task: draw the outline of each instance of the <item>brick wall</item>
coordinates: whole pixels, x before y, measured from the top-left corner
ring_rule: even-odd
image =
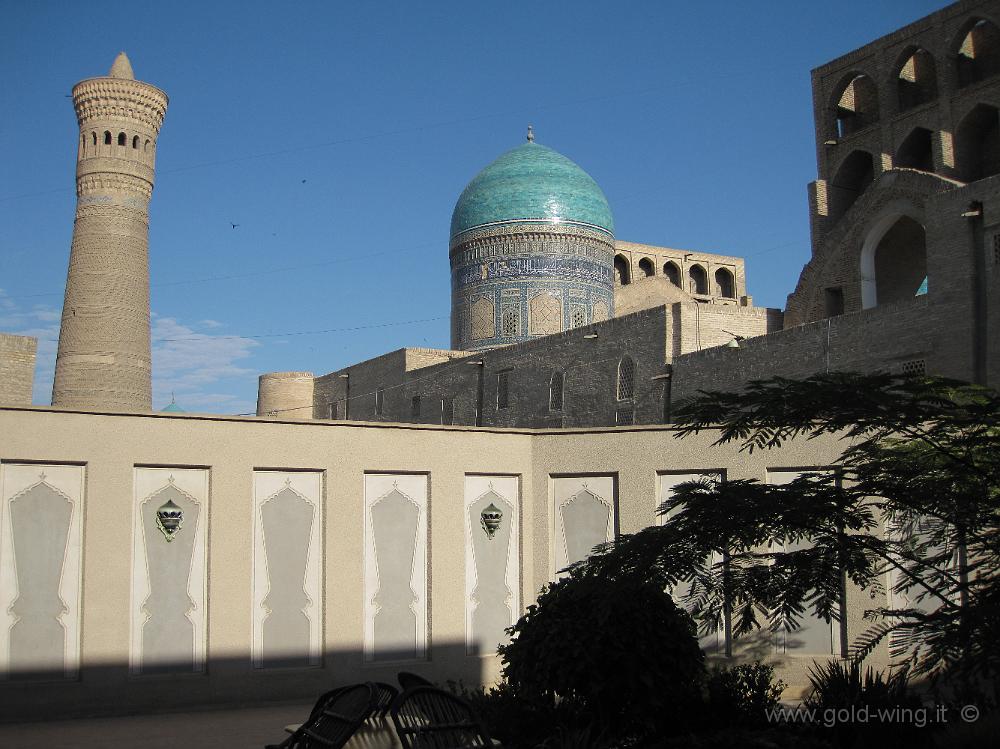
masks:
[[[31,405],[37,343],[35,338],[0,333],[0,405]]]
[[[748,381],[778,375],[791,378],[801,378],[825,371],[873,371],[879,369],[901,372],[906,363],[924,361],[928,374],[939,374],[948,369],[948,362],[939,352],[940,342],[927,335],[928,323],[934,312],[926,296],[788,329],[770,335],[740,341],[740,348],[719,347],[680,356],[672,362],[672,403],[677,403],[696,394],[699,389],[738,390]]]

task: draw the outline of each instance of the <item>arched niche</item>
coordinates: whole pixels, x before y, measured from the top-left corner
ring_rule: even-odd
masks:
[[[728,269],[720,268],[715,271],[715,295],[720,297],[729,298],[735,298],[735,282],[733,274]]]
[[[904,111],[934,100],[937,96],[936,64],[933,55],[920,47],[908,49],[901,57],[901,61],[898,66],[896,80],[899,111]]]
[[[681,274],[678,265],[672,261],[667,261],[663,266],[663,273],[673,285],[679,288],[682,286],[681,281]]]
[[[896,152],[894,163],[896,167],[916,169],[927,172],[934,172],[932,143],[933,133],[926,128],[915,127],[902,142]]]
[[[695,264],[690,267],[688,272],[690,287],[690,292],[694,294],[705,295],[709,293],[707,272],[702,266]]]
[[[972,18],[964,24],[956,39],[955,54],[957,81],[959,87],[964,87],[992,76],[1000,71],[1000,29],[991,21],[981,18]]]
[[[622,255],[616,255],[614,259],[614,273],[616,285],[628,285],[631,281],[631,273],[629,261]]]
[[[858,150],[852,152],[842,163],[828,186],[828,214],[831,222],[837,222],[874,181],[874,160],[872,155],[865,151]]]
[[[866,236],[861,253],[861,300],[863,309],[913,298],[918,295],[927,277],[926,234],[923,225],[916,219],[904,213],[894,211],[885,215],[874,224]]]
[[[862,73],[851,73],[835,91],[833,106],[834,118],[832,129],[834,137],[843,138],[879,121],[878,90],[871,77]]]
[[[959,179],[968,182],[974,181],[1000,173],[1000,114],[995,107],[985,104],[977,104],[961,121],[955,131],[956,166]]]

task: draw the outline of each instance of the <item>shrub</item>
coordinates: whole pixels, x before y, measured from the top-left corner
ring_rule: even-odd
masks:
[[[614,736],[617,741],[676,730],[686,724],[699,700],[705,676],[704,657],[698,646],[692,620],[657,583],[631,577],[608,581],[575,573],[548,586],[520,620],[509,630],[513,640],[500,648],[505,679],[517,695],[533,695],[532,701],[559,706],[563,711],[574,714],[571,723],[575,729],[593,728],[595,733]]]
[[[932,710],[924,707],[919,699],[909,691],[906,671],[898,671],[888,676],[870,666],[863,670],[859,662],[832,661],[824,664],[817,664],[809,671],[812,691],[802,704],[805,709],[814,711],[820,723],[815,723],[817,730],[834,735],[841,746],[911,749],[928,746],[937,727],[932,724],[933,718]]]
[[[751,664],[744,664],[714,671],[708,682],[708,699],[709,719],[714,725],[743,726],[768,726],[768,712],[778,708],[781,694],[786,685],[782,680],[775,681],[773,667],[757,661]]]

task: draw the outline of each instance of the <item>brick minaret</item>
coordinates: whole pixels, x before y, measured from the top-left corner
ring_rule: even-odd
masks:
[[[125,52],[119,53],[107,76],[80,81],[71,91],[80,129],[76,179],[78,199],[64,301],[52,399],[53,406],[131,410],[151,409],[151,381],[148,239],[148,203],[153,189],[156,142],[168,103],[167,95],[156,87],[136,80]]]

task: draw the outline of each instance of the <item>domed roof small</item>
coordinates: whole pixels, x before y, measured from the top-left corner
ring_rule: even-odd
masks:
[[[162,409],[161,408],[161,413],[186,413],[186,411],[177,405],[173,393],[172,395],[171,403]]]
[[[451,237],[476,226],[514,220],[540,220],[556,223],[582,223],[597,226],[613,234],[614,225],[607,199],[593,178],[575,163],[552,149],[534,142],[529,129],[529,141],[503,154],[480,172],[467,186],[457,201],[451,221]]]

